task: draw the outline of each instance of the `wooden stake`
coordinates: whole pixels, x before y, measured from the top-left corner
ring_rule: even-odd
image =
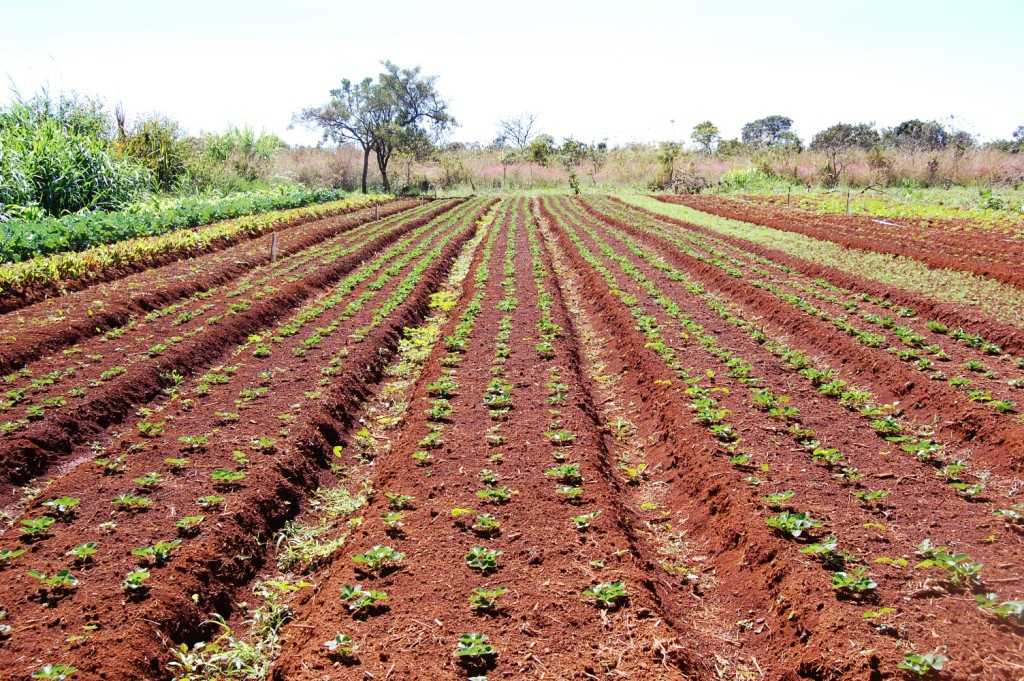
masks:
[[[789,206],[790,204],[791,187],[787,187],[787,204],[785,205]]]
[[[374,204],[375,213],[374,220],[377,220],[379,217],[379,204]]]
[[[849,215],[850,213],[850,191],[848,188],[847,192],[846,203],[846,214]]]
[[[271,262],[276,262],[277,257],[278,253],[278,236],[277,232],[272,233],[271,246]]]

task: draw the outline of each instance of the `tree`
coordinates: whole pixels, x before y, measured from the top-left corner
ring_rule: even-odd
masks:
[[[659,189],[666,188],[672,185],[675,175],[675,162],[682,152],[682,147],[679,143],[673,142],[662,142],[659,146],[657,158],[661,165],[661,169],[658,178],[652,183],[653,188]]]
[[[445,131],[456,124],[455,119],[449,114],[447,103],[436,89],[436,76],[422,76],[420,67],[405,70],[390,62],[384,61],[385,71],[379,74],[370,108],[373,121],[373,146],[385,191],[390,191],[390,183],[387,172],[388,163],[396,150],[421,147],[425,141],[433,142]]]
[[[322,128],[324,141],[330,140],[338,144],[352,142],[358,144],[363,152],[361,188],[364,195],[368,192],[367,181],[369,157],[374,145],[374,120],[371,109],[375,96],[375,87],[372,78],[366,78],[357,83],[344,78],[339,88],[330,91],[330,101],[324,106],[304,109],[298,116],[299,120]]]
[[[588,157],[588,146],[584,143],[571,138],[565,138],[558,152],[558,158],[560,162],[569,174],[569,183],[575,194],[580,194],[579,184],[576,172],[577,167]]]
[[[702,152],[708,155],[712,154],[717,143],[722,139],[718,127],[709,120],[696,124],[691,134],[691,140],[699,146]]]
[[[390,191],[388,165],[396,151],[421,149],[425,140],[431,142],[456,122],[448,112],[448,105],[437,91],[434,76],[422,76],[419,68],[403,69],[386,60],[377,80],[366,78],[357,83],[344,79],[340,88],[331,91],[331,100],[324,106],[304,110],[298,118],[324,129],[324,139],[338,143],[355,142],[363,151],[362,191],[366,194],[369,156],[375,154],[385,191]]]
[[[1023,125],[1016,128],[1012,135],[1013,140],[1019,143],[1024,144],[1024,125]]]
[[[534,127],[538,116],[531,113],[523,113],[499,122],[500,133],[498,139],[502,141],[503,145],[509,145],[521,150],[526,149],[535,135]]]
[[[596,175],[606,163],[608,158],[608,144],[604,141],[588,145],[586,153],[586,159],[591,168],[591,176],[593,184],[596,186]]]
[[[548,164],[555,153],[555,149],[554,138],[549,135],[543,134],[538,136],[531,140],[525,151],[524,155],[527,160],[538,164],[544,166]]]
[[[886,130],[883,136],[885,141],[889,146],[916,151],[934,151],[946,148],[950,142],[950,135],[942,124],[936,121],[923,121],[919,119],[911,119],[900,123],[894,128]]]
[[[802,144],[798,137],[791,131],[793,120],[787,117],[779,115],[772,115],[748,123],[743,126],[741,133],[743,143],[754,148],[782,147],[801,148]]]
[[[881,139],[873,124],[867,123],[854,124],[838,123],[817,133],[812,140],[810,149],[823,152],[826,156],[826,165],[822,170],[823,182],[826,186],[833,187],[839,183],[844,166],[844,154],[851,149],[858,148],[868,151],[878,145]]]

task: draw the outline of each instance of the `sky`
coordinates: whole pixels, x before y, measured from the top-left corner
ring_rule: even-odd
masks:
[[[317,132],[290,123],[299,109],[324,102],[343,77],[355,80],[378,73],[383,59],[433,75],[461,126],[450,135],[453,140],[489,142],[496,136],[498,120],[523,112],[535,113],[542,133],[613,143],[687,140],[695,123],[710,118],[727,137],[737,136],[744,122],[772,114],[788,115],[803,139],[840,120],[891,126],[910,117],[950,121],[984,140],[1007,137],[1024,122],[1024,3],[1014,0],[774,1],[579,2],[558,0],[510,2],[319,2],[311,0],[179,0],[175,2],[102,0],[0,0],[0,104],[10,100],[12,87],[26,96],[44,85],[52,92],[72,91],[123,104],[130,118],[156,111],[176,119],[191,133],[223,130],[230,123],[277,133],[291,144],[316,143]]]

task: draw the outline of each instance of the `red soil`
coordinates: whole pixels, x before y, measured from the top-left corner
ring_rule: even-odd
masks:
[[[271,679],[460,679],[486,671],[490,678],[634,679],[897,679],[906,653],[939,651],[950,659],[942,679],[1019,679],[1022,627],[977,608],[974,596],[995,591],[998,601],[1020,600],[1020,528],[993,513],[1017,502],[1022,443],[1014,415],[998,415],[883,349],[868,346],[772,293],[800,294],[831,319],[857,300],[856,324],[894,311],[856,296],[866,292],[915,307],[919,316],[898,321],[921,335],[940,309],[901,291],[864,287],[870,283],[604,199],[543,198],[450,202],[336,235],[197,298],[186,293],[159,315],[133,319],[109,340],[94,332],[77,346],[89,362],[45,351],[9,384],[39,405],[81,383],[89,390],[0,441],[0,464],[10,480],[31,481],[42,493],[18,502],[13,486],[4,491],[16,523],[0,535],[0,550],[26,549],[0,565],[0,605],[12,630],[0,639],[0,679],[25,679],[47,662],[72,664],[79,679],[171,679],[171,647],[215,639],[222,631],[208,620],[216,612],[246,641],[258,635],[240,602],[253,600],[253,585],[281,576],[279,530],[292,519],[315,527],[325,516],[316,488],[372,489],[365,503],[331,519],[319,541],[341,544],[289,576],[308,584],[282,596],[289,612],[265,653]],[[919,461],[876,434],[870,419],[826,396],[782,358],[773,342],[798,350],[885,402],[901,400],[894,414],[915,433],[928,429],[947,459],[966,458],[971,481],[984,465],[995,472],[985,493],[967,500],[937,474],[939,464]],[[861,568],[876,584],[859,598],[832,588],[837,570],[800,550],[833,534],[851,575]],[[919,566],[918,544],[926,538],[983,565],[977,583],[959,583],[942,569]],[[141,562],[131,549],[182,538],[165,565],[150,565],[149,590],[130,598],[120,583]],[[787,490],[794,493],[783,505],[822,522],[797,541],[775,532],[764,522],[777,512],[763,496]],[[34,541],[21,535],[22,521],[54,513],[44,502],[62,496],[78,497],[80,505]],[[420,348],[404,331],[444,308],[427,306],[442,285],[452,294],[434,342]],[[739,439],[727,445],[696,418],[699,390],[711,395]],[[339,594],[349,584],[388,591],[387,607],[354,617]],[[378,544],[403,552],[398,568],[376,576],[356,567],[351,557]],[[44,599],[28,569],[51,573],[66,567],[81,580],[70,594]],[[465,632],[485,633],[498,652],[473,668],[452,655]],[[980,357],[1008,376],[1008,364],[938,335],[929,338],[957,364]],[[551,470],[564,461],[580,465],[582,499],[570,504]],[[453,507],[494,514],[501,530],[487,536],[451,519]],[[599,609],[583,591],[620,580],[629,594],[619,608]],[[480,586],[506,586],[497,613],[474,612],[466,600]],[[841,481],[839,468],[812,461],[813,448],[835,447],[860,474]],[[492,575],[474,572],[463,559],[477,545],[502,552]],[[756,404],[753,389],[768,389],[798,411],[781,420]],[[455,384],[448,415],[437,416],[433,383],[450,371]],[[484,404],[495,379],[507,382],[512,407],[504,414]],[[398,351],[420,363],[406,382],[384,373]],[[358,646],[348,661],[330,653],[323,644],[342,631]],[[517,493],[505,504],[487,504],[476,495],[490,485],[506,485]],[[388,493],[411,495],[397,533],[384,520],[395,502]],[[411,458],[435,425],[442,437],[425,466]],[[129,491],[152,504],[134,513],[115,509],[110,500]],[[75,564],[66,552],[87,540],[99,544],[92,563]],[[381,447],[365,445],[364,426],[382,424],[379,404],[387,418]],[[445,284],[457,257],[471,264],[462,282]],[[205,515],[195,534],[177,532],[180,517]],[[472,325],[460,353],[447,348],[469,319]],[[800,446],[792,427],[814,430],[815,446]],[[146,348],[177,333],[182,338],[152,357]],[[556,447],[549,434],[562,428],[573,435],[570,445]],[[212,326],[208,318],[242,301],[249,303]],[[576,530],[569,518],[593,512],[590,529]],[[94,461],[123,456],[119,470],[105,472]],[[244,472],[242,480],[216,483],[214,471]],[[213,494],[225,497],[219,507],[199,508],[198,499]],[[980,386],[1002,391],[998,380],[977,378]],[[885,492],[868,504],[853,493]],[[126,367],[121,375],[98,378],[115,366]],[[870,330],[893,343],[888,327]],[[178,371],[177,386],[159,375]],[[652,324],[667,351],[650,339]],[[52,382],[31,383],[59,369]],[[728,358],[747,362],[744,374]]]
[[[717,196],[694,195],[676,196],[656,195],[657,200],[685,205],[698,210],[737,220],[753,223],[835,242],[847,247],[908,257],[922,261],[931,267],[965,271],[1019,286],[1024,284],[1024,273],[1018,265],[1024,257],[1024,242],[997,234],[973,232],[954,232],[942,227],[918,228],[884,224],[876,219],[860,216],[823,215],[792,208],[750,203]]]

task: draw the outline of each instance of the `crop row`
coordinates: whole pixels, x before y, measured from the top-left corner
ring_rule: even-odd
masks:
[[[741,471],[759,471],[798,490],[783,488],[764,495],[765,522],[780,534],[801,541],[821,527],[822,520],[793,506],[804,494],[816,498],[804,471],[795,477],[759,461],[760,455],[743,450],[741,430],[729,420],[730,411],[721,402],[733,403],[736,414],[761,412],[780,423],[812,461],[826,470],[825,478],[853,487],[852,503],[842,503],[834,495],[828,507],[844,506],[842,524],[831,514],[833,527],[847,523],[849,517],[882,511],[893,522],[904,499],[915,504],[913,496],[860,486],[864,477],[839,450],[822,439],[825,431],[816,432],[803,425],[793,397],[773,391],[755,372],[754,366],[719,343],[727,334],[722,328],[710,333],[680,308],[687,295],[704,297],[712,307],[715,303],[698,284],[661,261],[658,269],[680,284],[671,295],[662,290],[636,265],[645,254],[655,262],[657,256],[620,238],[638,260],[633,262],[602,241],[581,212],[571,219],[565,206],[555,212],[561,228],[582,259],[599,273],[612,293],[629,309],[648,346],[684,382],[687,399],[696,418],[720,446],[731,465]],[[845,534],[818,537],[802,546],[803,552],[817,558],[831,573],[831,586],[841,597],[857,602],[877,602],[874,595],[882,580],[873,578],[864,558],[840,547]],[[955,590],[975,591],[986,613],[992,612],[993,604],[1012,618],[1013,601],[982,593],[981,565],[966,555],[925,541],[912,550],[922,557],[918,569],[941,568],[947,572],[947,583]],[[901,434],[897,420],[886,417],[854,390],[833,377],[816,383],[819,387],[831,383],[831,390],[819,392],[839,398],[844,393],[851,393],[847,408],[877,412],[864,414],[876,432],[887,440],[921,452],[924,446],[932,455],[940,448],[932,442]],[[692,364],[694,357],[669,339],[667,323],[677,323],[683,344],[688,337],[707,352],[710,360],[721,367],[714,372]],[[718,315],[760,335],[758,343],[774,342],[764,337],[766,330],[744,322],[719,302]],[[716,377],[718,370],[749,392],[749,401],[742,405],[733,397],[735,388],[727,387]],[[588,238],[602,255],[591,252],[571,225],[573,221],[584,227]],[[637,285],[625,285],[600,261],[605,260]],[[891,616],[896,610],[886,607],[874,608],[872,618]],[[1005,561],[1005,548],[989,548],[985,553]],[[882,556],[888,565],[907,566],[907,559]],[[758,475],[746,475],[747,484],[758,487],[765,483]],[[655,311],[645,309],[644,298],[656,303]],[[919,653],[908,653],[903,663],[909,664]],[[804,365],[802,375],[817,376]],[[773,350],[785,354],[783,347],[776,346]]]
[[[82,251],[92,247],[138,237],[156,236],[169,232],[259,213],[297,208],[312,204],[332,202],[346,199],[344,192],[321,188],[286,187],[265,191],[241,192],[219,197],[187,197],[169,201],[137,204],[120,211],[87,211],[64,216],[31,220],[15,219],[0,225],[0,263],[18,262],[53,253]]]
[[[107,619],[126,593],[139,603],[145,617],[177,628],[179,620],[200,621],[199,608],[217,604],[220,591],[246,569],[243,555],[255,549],[268,527],[297,511],[318,455],[310,450],[325,423],[346,423],[353,416],[349,411],[374,373],[382,370],[397,330],[424,307],[430,291],[473,229],[487,202],[476,201],[445,215],[398,242],[266,334],[247,338],[228,354],[231,362],[173,387],[163,399],[139,411],[124,430],[93,446],[83,463],[51,484],[46,493],[82,500],[71,517],[51,526],[29,543],[30,555],[18,556],[8,569],[12,581],[23,581],[18,571],[26,567],[48,575],[60,573],[61,553],[70,540],[90,539],[98,549],[84,566],[68,566],[87,587],[62,594],[55,606],[72,612],[87,600],[106,628],[85,637],[91,646],[128,635],[154,646],[153,633]],[[23,594],[9,611],[13,622],[31,622],[32,591],[26,582]],[[154,547],[166,554],[158,563],[133,567],[132,546]],[[17,525],[20,532],[47,515],[48,506],[40,498]],[[310,347],[301,329],[336,320],[342,320]],[[282,350],[305,350],[265,356],[257,351],[264,339],[277,336]],[[165,577],[164,564],[186,570],[188,585]],[[138,664],[144,651],[121,651]],[[148,569],[149,579],[134,571]],[[201,596],[190,604],[190,592]],[[211,564],[209,556],[225,556]],[[132,521],[143,513],[146,522]]]
[[[39,291],[46,292],[74,290],[128,271],[138,271],[177,259],[219,249],[240,241],[253,238],[301,221],[336,215],[381,202],[390,197],[367,194],[321,204],[242,217],[193,230],[180,230],[157,236],[147,236],[123,240],[78,252],[58,253],[0,266],[0,293],[7,302],[0,311],[8,311],[37,299]]]
[[[323,243],[254,270],[230,284],[200,292],[185,300],[172,303],[108,330],[102,335],[74,345],[58,354],[44,357],[3,377],[3,398],[0,402],[0,413],[9,419],[0,424],[0,432],[6,434],[16,432],[33,420],[41,420],[47,411],[61,408],[78,398],[86,398],[88,391],[124,372],[137,362],[145,362],[158,358],[172,348],[275,294],[281,286],[295,282],[361,249],[368,243],[404,223],[427,214],[429,209],[424,207],[344,233]],[[105,359],[105,353],[116,353],[115,365]],[[15,408],[23,410],[21,418],[16,418]]]

